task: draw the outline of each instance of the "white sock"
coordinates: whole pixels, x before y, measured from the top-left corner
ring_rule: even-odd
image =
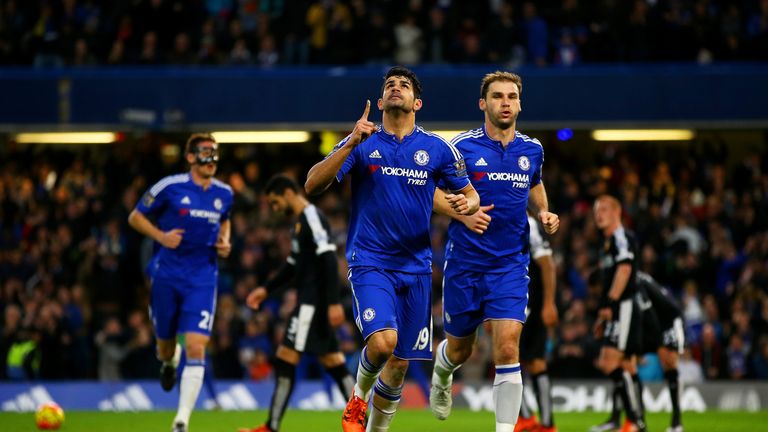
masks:
[[[385,432],[389,430],[389,426],[395,414],[400,401],[403,387],[392,387],[386,384],[379,377],[374,388],[374,393],[379,397],[374,397],[373,408],[370,412],[368,424],[366,432]]]
[[[362,350],[358,367],[356,379],[356,383],[354,387],[354,391],[355,395],[368,402],[371,393],[371,389],[386,363],[377,366],[370,362],[367,355],[367,346]]]
[[[496,420],[496,432],[513,432],[520,410],[523,394],[523,388],[521,370],[519,363],[507,365],[497,365],[493,391],[493,396]]]
[[[461,365],[456,365],[452,364],[446,355],[447,339],[440,343],[437,349],[432,377],[432,384],[442,387],[447,387],[451,386],[454,371],[458,369]]]
[[[157,358],[164,366],[171,366],[174,368],[178,368],[183,348],[178,342],[175,347],[174,355],[168,360],[164,360],[160,358],[159,353],[155,353]]]
[[[191,413],[196,403],[203,382],[203,378],[205,370],[201,360],[194,361],[190,360],[185,367],[182,373],[180,385],[180,391],[178,411],[173,423],[181,422],[188,425]]]
[[[180,361],[183,349],[184,348],[180,345],[182,344],[177,343],[175,348],[174,355],[171,360],[171,364],[174,368],[178,368]]]

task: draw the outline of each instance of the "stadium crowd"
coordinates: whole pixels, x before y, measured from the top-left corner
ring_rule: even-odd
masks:
[[[350,64],[495,63],[509,68],[522,63],[568,66],[584,62],[633,62],[664,61],[701,62],[768,59],[768,0],[637,0],[621,2],[610,0],[551,0],[541,1],[505,0],[390,0],[375,2],[348,0],[0,0],[0,64],[33,65],[40,67],[111,65],[235,65]]]
[[[598,307],[600,283],[593,277],[600,240],[590,214],[593,197],[612,192],[624,202],[625,225],[635,231],[642,246],[640,266],[674,291],[683,306],[688,344],[679,369],[684,380],[768,378],[768,159],[764,159],[766,143],[758,143],[748,154],[729,154],[729,147],[717,139],[701,139],[685,147],[646,144],[581,146],[579,153],[557,141],[554,132],[540,135],[548,156],[544,172],[552,207],[561,215],[561,232],[551,239],[558,268],[558,301],[561,325],[554,332],[548,352],[553,377],[600,376],[593,365],[599,348],[590,331]],[[3,312],[0,339],[0,379],[154,378],[158,370],[147,309],[148,285],[142,270],[153,246],[128,226],[126,219],[142,192],[159,178],[185,169],[168,137],[149,135],[111,146],[70,149],[12,145],[4,148],[0,164],[0,308]],[[311,144],[287,153],[254,146],[224,146],[219,176],[233,186],[236,201],[232,222],[232,255],[222,263],[210,354],[216,377],[264,379],[271,375],[270,360],[297,299],[290,287],[268,301],[258,313],[245,307],[245,295],[278,268],[290,251],[290,225],[274,217],[261,190],[266,179],[279,170],[303,181],[307,169],[318,156]],[[339,185],[315,200],[329,217],[340,257],[340,275],[346,275],[343,253],[347,225],[348,187]],[[434,311],[436,343],[442,336],[440,283],[447,219],[435,215],[433,224],[434,256]],[[483,336],[472,358],[458,373],[466,380],[492,377],[489,340]],[[355,368],[360,341],[351,319],[351,293],[344,288],[348,322],[338,329],[342,351],[348,355],[348,365]],[[650,381],[661,377],[657,359],[645,356],[643,372]],[[303,370],[309,377],[319,372],[310,361]]]

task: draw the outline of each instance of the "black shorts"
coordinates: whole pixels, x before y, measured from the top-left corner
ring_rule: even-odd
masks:
[[[634,298],[628,298],[620,301],[612,308],[612,320],[606,323],[603,339],[603,345],[614,347],[628,356],[642,353],[642,318],[639,306],[635,302]]]
[[[327,307],[319,311],[317,306],[310,304],[300,304],[293,312],[289,321],[282,343],[285,346],[301,353],[306,353],[320,355],[337,352],[339,352],[339,345],[335,332],[331,327],[328,321],[327,312]]]
[[[682,354],[684,347],[684,331],[682,318],[678,317],[670,320],[668,319],[661,320],[652,308],[643,312],[642,327],[643,353],[655,353],[659,348],[663,347]]]
[[[528,361],[545,358],[548,335],[546,326],[543,323],[541,317],[541,308],[540,306],[535,309],[531,309],[523,328],[520,341],[520,357],[521,361]]]

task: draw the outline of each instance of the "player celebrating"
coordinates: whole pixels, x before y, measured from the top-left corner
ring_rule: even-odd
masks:
[[[552,328],[557,324],[558,318],[555,301],[556,269],[549,243],[544,237],[535,218],[529,215],[528,220],[530,231],[529,241],[531,258],[537,263],[538,273],[530,277],[535,287],[529,288],[529,301],[528,312],[520,343],[520,356],[523,369],[530,375],[538,405],[541,423],[537,422],[536,417],[523,397],[520,417],[516,425],[515,431],[555,432],[551,386],[545,355],[548,333],[547,329]]]
[[[286,262],[270,280],[250,293],[247,299],[247,305],[256,310],[270,291],[284,285],[295,276],[298,290],[298,305],[294,311],[282,344],[278,347],[274,364],[276,372],[276,384],[271,403],[267,423],[249,431],[254,432],[275,432],[279,430],[280,423],[293,391],[297,366],[303,352],[319,355],[320,362],[337,383],[341,392],[346,398],[350,397],[354,381],[347,368],[333,329],[344,323],[344,312],[340,300],[336,246],[330,240],[330,226],[324,215],[301,195],[295,181],[283,175],[278,175],[269,180],[265,189],[272,210],[286,216],[299,215],[293,233],[291,253]],[[240,432],[249,432],[247,428]]]
[[[478,210],[479,197],[467,178],[463,157],[453,145],[415,125],[415,114],[422,106],[420,82],[413,72],[403,67],[393,67],[385,75],[378,107],[383,112],[381,128],[369,121],[370,100],[351,134],[339,143],[331,154],[309,171],[305,186],[309,194],[322,193],[335,179],[340,182],[348,172],[352,177],[352,200],[347,252],[350,280],[354,298],[354,317],[366,343],[361,353],[354,393],[342,415],[342,429],[346,432],[365,431],[365,416],[371,391],[374,386],[373,410],[368,423],[368,431],[387,431],[398,406],[409,360],[431,360],[431,260],[430,221],[436,182],[442,182],[455,193],[446,195],[446,204],[456,213],[471,214]]]
[[[624,361],[641,352],[641,339],[640,314],[636,307],[634,299],[636,288],[635,278],[636,268],[635,254],[636,246],[633,234],[624,229],[621,223],[621,205],[617,199],[608,195],[602,195],[596,199],[594,206],[594,215],[597,227],[602,233],[605,239],[600,251],[599,265],[601,270],[603,284],[602,303],[595,326],[595,332],[598,336],[602,335],[603,344],[598,361],[599,368],[613,380],[614,388],[620,395],[628,421],[622,429],[623,432],[645,430],[636,389],[629,372],[624,369]]]
[[[155,241],[154,253],[147,269],[151,282],[150,310],[157,338],[157,353],[161,363],[161,386],[169,392],[175,384],[179,353],[176,352],[176,334],[184,333],[187,363],[181,376],[179,406],[173,425],[173,432],[185,432],[203,381],[205,358],[205,350],[213,323],[218,272],[217,255],[225,259],[230,253],[230,216],[234,193],[229,186],[214,178],[218,161],[218,146],[213,136],[206,134],[194,134],[187,140],[185,156],[192,169],[187,173],[165,177],[148,190],[128,218],[130,225],[139,232]],[[148,216],[154,217],[156,223],[151,222]]]
[[[471,355],[477,327],[484,321],[490,321],[493,341],[493,355],[496,371],[493,390],[497,432],[513,432],[520,408],[523,387],[519,361],[519,342],[527,304],[529,249],[529,229],[526,208],[530,207],[538,217],[548,234],[556,232],[559,226],[559,216],[548,211],[548,203],[541,177],[544,150],[539,142],[516,131],[516,120],[521,110],[520,96],[523,80],[517,75],[505,71],[487,74],[482,80],[479,107],[486,114],[483,127],[458,135],[453,142],[465,156],[467,169],[483,202],[490,204],[483,209],[492,212],[493,224],[489,215],[483,224],[468,228],[456,219],[449,226],[444,279],[444,304],[446,339],[439,345],[432,377],[430,406],[437,419],[447,419],[451,409],[452,374]],[[436,212],[449,214],[439,189],[435,196]]]

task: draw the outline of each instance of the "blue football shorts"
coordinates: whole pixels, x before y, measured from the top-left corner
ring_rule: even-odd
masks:
[[[471,336],[482,322],[488,320],[514,320],[525,324],[528,299],[528,285],[530,280],[528,273],[529,255],[525,253],[515,257],[516,262],[504,272],[490,272],[469,270],[460,266],[453,260],[446,260],[444,269],[443,290],[444,325],[446,333],[456,337]]]
[[[431,282],[431,274],[412,274],[371,267],[355,267],[350,269],[348,276],[351,283],[354,300],[353,310],[355,321],[365,340],[378,331],[389,329],[397,331],[398,339],[393,356],[407,360],[432,360]]]
[[[151,284],[150,307],[150,315],[158,338],[166,340],[175,339],[177,334],[192,332],[210,336],[213,323],[216,300],[216,285],[211,283],[201,284],[195,284],[179,279],[171,280],[154,278]]]

